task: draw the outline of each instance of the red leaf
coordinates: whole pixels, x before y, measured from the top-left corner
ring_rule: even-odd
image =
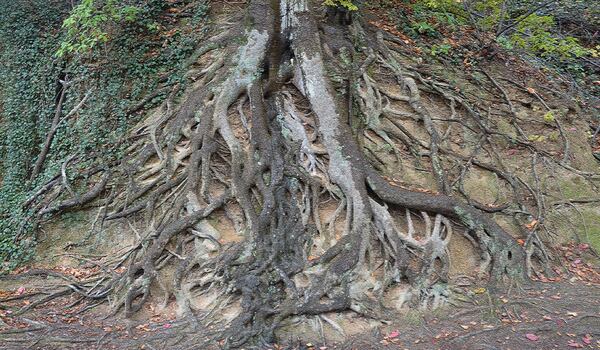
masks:
[[[17,295],[21,295],[25,292],[25,288],[22,286],[20,287],[19,287],[17,291]]]
[[[583,348],[584,346],[573,340],[569,340],[567,345],[570,347],[577,348]]]
[[[399,335],[399,331],[395,330],[396,331],[393,331],[389,334],[387,338],[392,339],[397,338]]]
[[[528,340],[532,341],[536,341],[540,338],[536,335],[531,333],[529,333],[525,335]]]
[[[591,336],[588,334],[586,334],[582,339],[585,344],[591,344],[592,340]]]

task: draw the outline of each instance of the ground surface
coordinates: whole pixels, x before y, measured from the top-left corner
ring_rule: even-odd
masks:
[[[282,334],[282,339],[290,339],[284,344],[275,344],[272,349],[520,349],[544,349],[599,348],[600,342],[600,271],[589,262],[596,260],[586,244],[561,246],[563,271],[557,268],[557,276],[551,280],[537,282],[500,294],[475,285],[467,285],[456,289],[454,301],[461,308],[447,307],[426,315],[412,311],[398,315],[387,324],[380,324],[368,330],[356,326],[355,334],[342,336],[328,323],[322,320],[312,333],[296,330],[293,336]],[[20,316],[13,316],[20,310],[31,305],[28,297],[45,287],[56,282],[54,277],[34,268],[0,279],[0,349],[199,349],[197,343],[219,331],[218,324],[208,328],[201,328],[188,321],[175,319],[174,312],[168,307],[159,311],[150,305],[141,321],[125,321],[121,318],[107,318],[103,305],[86,312],[92,304],[76,302],[80,299],[75,292],[35,308]],[[82,275],[95,272],[91,270],[66,268],[62,271],[52,270],[64,276]],[[294,327],[294,323],[308,323],[297,318],[287,327]],[[220,349],[220,344],[214,342],[213,349]],[[40,274],[47,278],[40,279]]]

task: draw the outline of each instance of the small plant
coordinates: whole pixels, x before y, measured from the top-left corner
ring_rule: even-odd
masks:
[[[585,56],[589,56],[593,54],[593,50],[587,49],[580,45],[578,40],[573,37],[561,37],[554,35],[550,32],[555,25],[555,19],[551,16],[544,16],[535,14],[531,14],[524,18],[516,18],[518,23],[514,32],[510,37],[510,41],[516,46],[534,53],[538,53],[542,56],[556,56],[561,59],[572,58],[577,58]]]
[[[67,54],[72,53],[81,54],[89,51],[100,43],[106,43],[110,38],[109,30],[117,23],[124,22],[135,22],[140,11],[138,7],[126,5],[117,5],[116,0],[108,0],[105,4],[100,4],[94,0],[83,0],[79,5],[74,8],[70,16],[64,21],[62,26],[66,31],[66,36],[65,40],[61,42],[60,46],[56,53],[56,57],[61,57]]]
[[[353,4],[351,0],[324,0],[324,5],[331,7],[341,7],[346,9],[350,11],[354,11],[358,10],[358,7],[354,4]]]
[[[500,36],[496,38],[496,43],[506,50],[511,50],[514,48],[513,44],[511,40],[505,36]]]
[[[417,33],[426,35],[431,36],[435,36],[438,34],[436,29],[430,24],[426,21],[420,21],[415,23],[415,24],[411,26]]]
[[[546,136],[537,134],[533,134],[528,136],[528,140],[531,142],[542,142],[546,140]]]
[[[544,121],[548,123],[551,123],[555,121],[555,119],[554,115],[552,111],[548,111],[543,117]]]
[[[436,44],[431,47],[430,53],[432,56],[443,55],[449,55],[451,48],[452,50],[452,46],[448,44]]]

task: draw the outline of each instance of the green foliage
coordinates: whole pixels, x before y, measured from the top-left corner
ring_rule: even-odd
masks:
[[[59,49],[57,50],[56,55],[60,57],[70,53],[75,53],[79,54],[87,52],[95,47],[98,43],[106,43],[110,37],[110,33],[117,25],[127,25],[127,22],[134,22],[139,14],[140,9],[135,6],[119,4],[114,0],[83,0],[80,4],[75,7],[68,18],[65,19],[62,26],[66,31],[66,38],[62,41]]]
[[[397,6],[392,3],[388,5],[396,14],[398,26],[403,32],[414,38],[424,35],[428,37],[437,38],[442,36],[441,31],[458,28],[462,23],[456,11],[457,8],[452,1],[438,1],[432,0],[430,1],[418,1],[408,4],[408,0],[404,6]]]
[[[548,111],[543,117],[544,121],[548,123],[551,123],[555,121],[555,117],[552,111]]]
[[[519,48],[527,52],[545,57],[551,56],[560,59],[578,58],[598,55],[598,50],[583,47],[578,39],[572,36],[562,34],[553,15],[547,12],[547,7],[531,1],[511,2],[504,0],[474,0],[463,2],[459,2],[451,0],[418,0],[413,7],[416,18],[425,16],[432,18],[432,11],[446,15],[453,14],[453,19],[458,18],[468,19],[465,23],[475,26],[481,31],[493,33],[495,40],[503,47],[509,49]],[[417,33],[430,35],[430,28],[418,22]],[[570,5],[578,1],[562,1]],[[440,16],[435,17],[440,21]]]
[[[331,7],[342,7],[350,11],[354,11],[358,10],[358,7],[350,0],[325,0],[323,1],[324,5]]]
[[[1,176],[0,197],[0,271],[13,267],[31,255],[32,238],[16,240],[17,236],[27,237],[35,227],[28,219],[30,214],[22,209],[22,203],[27,197],[29,186],[28,177],[33,155],[42,139],[47,123],[53,112],[56,83],[61,68],[55,60],[47,59],[53,55],[57,41],[57,30],[60,26],[60,19],[64,11],[64,1],[32,0],[29,5],[37,11],[32,11],[21,2],[11,1],[4,4],[0,16],[0,136],[0,172]]]
[[[68,174],[75,191],[83,192],[89,189],[91,179],[86,178],[84,170],[95,166],[109,164],[121,159],[128,144],[126,136],[132,125],[138,122],[142,114],[132,115],[127,110],[156,89],[162,76],[168,77],[166,84],[185,83],[182,78],[184,72],[179,69],[194,50],[204,32],[208,6],[206,1],[198,1],[188,8],[192,16],[183,23],[176,23],[178,31],[168,31],[170,35],[159,35],[158,31],[174,25],[164,14],[172,4],[161,0],[138,0],[126,4],[113,2],[121,22],[112,17],[105,21],[100,17],[101,31],[112,33],[103,45],[93,45],[85,49],[66,52],[61,58],[54,55],[65,40],[74,39],[73,43],[83,43],[69,33],[69,26],[84,29],[85,25],[76,21],[61,28],[65,18],[81,18],[84,22],[91,17],[82,14],[82,3],[69,13],[64,0],[32,0],[31,8],[22,6],[20,2],[9,2],[0,13],[0,155],[0,177],[2,181],[0,194],[0,271],[11,269],[30,257],[35,241],[36,223],[29,212],[22,208],[23,202],[49,179],[58,173],[63,162],[74,154],[78,160],[69,166]],[[75,82],[67,91],[62,116],[71,110],[90,91],[90,96],[82,109],[75,115],[61,123],[54,138],[42,173],[35,179],[29,180],[31,170],[46,135],[56,107],[58,78]],[[150,106],[158,104],[165,96],[159,95],[149,102]],[[106,6],[109,2],[92,2],[94,6]],[[154,24],[154,28],[149,30],[149,24]],[[92,17],[98,12],[92,11]]]
[[[533,134],[528,136],[528,140],[532,142],[542,142],[546,140],[546,136],[537,134]]]
[[[420,34],[424,34],[430,36],[435,36],[439,33],[437,31],[432,25],[425,21],[419,21],[410,26],[413,30]]]
[[[431,46],[430,54],[433,56],[436,56],[440,54],[444,55],[448,55],[449,54],[451,49],[452,49],[452,46],[447,44],[436,44]]]
[[[510,40],[505,36],[500,36],[496,38],[496,43],[497,43],[503,48],[507,50],[510,50],[514,49],[514,45],[512,41]]]
[[[562,38],[552,34],[551,31],[555,24],[554,17],[547,15],[542,15],[532,14],[525,17],[522,16],[516,19],[517,23],[514,33],[510,36],[510,41],[517,47],[545,56],[552,55],[557,56],[562,59],[567,58],[577,58],[592,55],[593,51],[585,48],[580,45],[578,39],[568,36]]]

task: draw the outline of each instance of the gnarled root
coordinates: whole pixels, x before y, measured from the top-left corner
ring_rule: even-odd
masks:
[[[506,276],[523,277],[525,254],[520,246],[485,213],[449,195],[450,190],[443,170],[441,138],[420,99],[416,80],[407,76],[400,83],[407,92],[406,97],[380,91],[375,80],[363,72],[358,94],[362,111],[368,112],[369,128],[392,147],[397,156],[400,152],[393,139],[397,136],[414,150],[420,147],[410,135],[383,124],[380,117],[403,114],[388,103],[390,98],[407,101],[430,134],[429,154],[440,194],[410,191],[390,184],[371,164],[356,141],[331,84],[322,58],[318,24],[306,1],[283,0],[275,9],[266,0],[252,0],[247,10],[253,27],[245,33],[246,42],[227,64],[224,57],[231,56],[231,48],[201,50],[199,57],[211,62],[194,71],[194,87],[184,95],[178,108],[170,98],[157,113],[135,130],[136,136],[145,135],[145,141],[134,144],[117,172],[101,182],[103,189],[109,182],[115,195],[107,198],[103,204],[111,208],[105,219],[116,220],[142,213],[146,229],[116,267],[127,266],[127,271],[105,283],[104,293],[110,294],[116,311],[124,306],[127,317],[138,311],[151,295],[152,286],[159,284],[168,298],[173,294],[183,315],[218,318],[218,312],[238,304],[238,312],[219,318],[228,324],[223,334],[228,347],[235,348],[247,343],[272,343],[275,329],[291,315],[313,315],[349,309],[371,318],[386,318],[381,296],[393,285],[408,282],[410,290],[403,299],[410,305],[426,308],[442,306],[448,297],[450,259],[448,245],[456,227],[463,229],[480,251],[482,271],[498,282]],[[292,43],[282,68],[295,72],[291,83],[265,95],[263,69],[267,54],[279,34]],[[241,236],[237,243],[223,239],[224,234],[205,220],[217,212],[224,213]],[[173,278],[168,284],[158,276],[166,265],[176,266]],[[281,33],[274,32],[274,10],[281,10]],[[390,207],[404,211],[404,218],[393,216]],[[325,204],[330,200],[334,209],[325,217]],[[386,53],[373,54],[369,64]],[[403,219],[407,229],[400,229]]]

